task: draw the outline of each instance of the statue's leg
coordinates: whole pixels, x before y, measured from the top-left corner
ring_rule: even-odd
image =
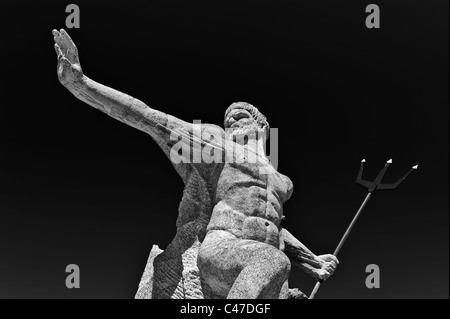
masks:
[[[264,243],[256,242],[256,244],[251,243],[252,249],[245,249],[249,246],[246,242],[236,244],[240,247],[236,251],[241,255],[241,264],[245,265],[231,288],[228,295],[227,299],[277,299],[281,297],[287,298],[288,294],[288,286],[287,282],[290,271],[290,262],[288,258],[284,253],[270,245]]]
[[[200,249],[198,261],[198,265],[202,277],[216,295],[233,299],[245,299],[268,298],[272,299],[287,298],[288,294],[288,287],[287,282],[290,270],[290,262],[287,256],[281,251],[270,245],[260,242],[252,240],[243,240],[236,237],[227,232],[218,230],[208,233]]]

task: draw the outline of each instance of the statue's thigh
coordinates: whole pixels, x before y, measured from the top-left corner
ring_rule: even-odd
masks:
[[[202,274],[213,277],[217,280],[226,282],[231,285],[244,268],[253,268],[264,269],[267,271],[289,271],[290,267],[290,263],[288,258],[283,252],[268,244],[252,240],[240,239],[224,231],[216,231],[208,234],[202,244],[199,253],[198,265]]]

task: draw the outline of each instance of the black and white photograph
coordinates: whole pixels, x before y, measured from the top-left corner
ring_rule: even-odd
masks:
[[[280,298],[293,309],[317,299],[449,299],[449,1],[294,1],[250,0],[232,1],[177,0],[80,1],[19,1],[2,4],[2,17],[0,145],[0,299],[173,299],[164,303],[179,319],[185,316],[258,315],[276,316]],[[150,306],[162,301],[148,300]]]

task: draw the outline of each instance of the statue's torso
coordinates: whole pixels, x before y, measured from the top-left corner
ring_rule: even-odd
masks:
[[[225,162],[218,181],[215,200],[216,204],[213,210],[207,230],[219,229],[228,231],[239,238],[256,240],[261,242],[265,242],[279,248],[279,235],[280,225],[283,214],[282,204],[287,200],[292,191],[292,182],[285,176],[276,171],[265,156],[257,155],[252,158],[247,156],[243,157],[243,147],[239,146],[232,153],[229,148],[226,149]]]

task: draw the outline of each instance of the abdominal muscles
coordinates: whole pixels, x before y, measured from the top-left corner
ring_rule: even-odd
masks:
[[[214,208],[212,213],[210,222],[206,231],[219,230],[223,230],[227,231],[241,239],[249,239],[269,244],[279,249],[279,229],[277,225],[268,219],[264,218],[265,212],[254,209],[250,211],[240,209],[236,209],[230,205],[225,200],[221,200]],[[272,206],[268,210],[274,210]],[[263,206],[271,206],[270,204]]]

